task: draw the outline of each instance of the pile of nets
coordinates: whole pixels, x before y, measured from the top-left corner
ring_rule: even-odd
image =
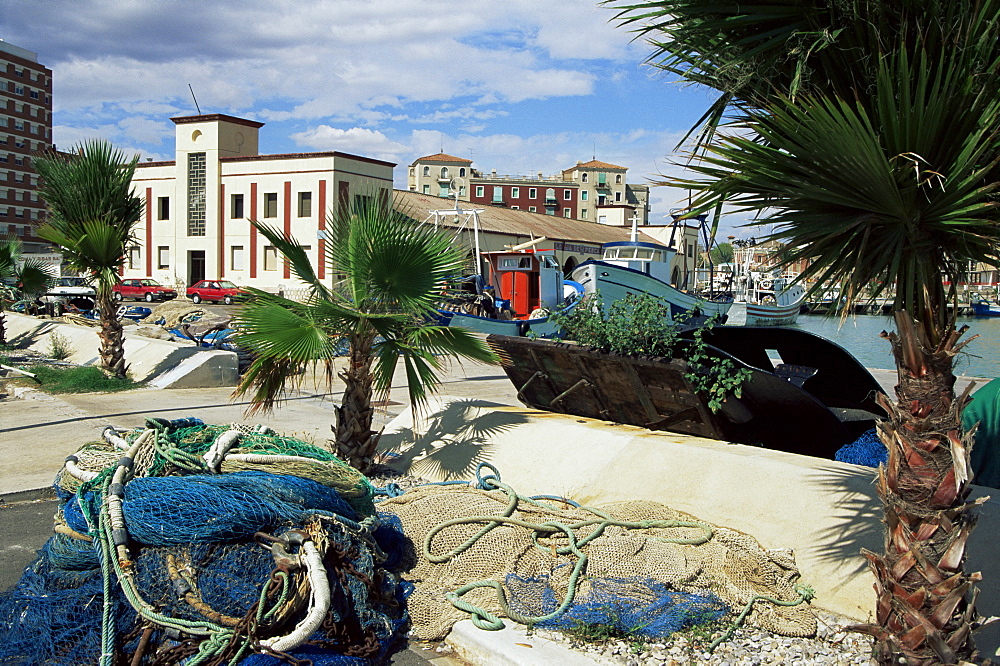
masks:
[[[0,597],[0,657],[6,664],[275,664],[309,659],[314,665],[379,663],[407,630],[406,586],[397,575],[406,543],[397,518],[377,515],[368,479],[326,451],[260,427],[204,425],[196,420],[165,421],[150,418],[146,428],[123,432],[105,429],[103,441],[89,443],[69,457],[55,484],[61,501],[54,534],[15,587]]]
[[[873,428],[862,434],[857,440],[844,446],[836,452],[834,459],[837,461],[877,468],[880,464],[886,464],[888,459],[888,452],[878,435],[877,430]]]
[[[569,501],[523,497],[495,476],[480,479],[479,488],[466,485],[426,485],[378,503],[379,512],[397,516],[416,549],[417,560],[405,575],[415,588],[407,599],[413,634],[424,641],[443,638],[456,621],[470,617],[476,626],[486,629],[501,628],[501,616],[528,625],[565,629],[588,625],[613,626],[626,634],[662,639],[677,630],[721,618],[728,610],[747,611],[746,623],[786,636],[814,636],[817,619],[806,604],[812,593],[798,583],[799,573],[788,550],[765,551],[752,537],[734,530],[711,525],[652,501],[622,502],[599,507],[581,507]]]

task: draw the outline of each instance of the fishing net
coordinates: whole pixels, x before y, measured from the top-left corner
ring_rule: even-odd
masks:
[[[563,626],[579,621],[607,624],[624,623],[635,629],[649,622],[648,635],[664,635],[686,624],[716,617],[727,606],[736,610],[752,603],[747,623],[785,636],[812,636],[817,622],[807,605],[783,606],[753,599],[763,597],[794,605],[802,601],[794,559],[785,551],[765,551],[752,537],[731,529],[709,526],[691,516],[651,501],[622,502],[597,508],[570,507],[521,498],[500,483],[499,490],[485,490],[464,486],[425,486],[379,503],[379,510],[398,516],[419,557],[405,575],[416,587],[407,600],[414,635],[427,641],[442,638],[456,621],[472,616],[476,625],[486,627],[496,614],[531,624]],[[568,598],[576,603],[556,613]],[[651,626],[661,614],[662,625]]]
[[[875,467],[887,463],[888,457],[887,449],[879,437],[876,429],[870,429],[864,433],[856,440],[840,448],[836,453],[834,459],[838,461],[870,467]]]
[[[191,421],[172,422],[150,419],[146,428],[122,433],[106,429],[105,441],[88,443],[68,459],[55,484],[60,501],[53,535],[13,589],[0,596],[0,658],[7,664],[77,665],[87,663],[175,664],[276,664],[304,658],[315,664],[368,664],[382,661],[407,628],[406,587],[396,574],[408,544],[395,515],[377,516],[369,480],[324,450],[258,427],[205,425]]]

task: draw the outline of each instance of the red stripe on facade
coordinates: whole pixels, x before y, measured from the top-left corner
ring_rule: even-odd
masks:
[[[220,278],[225,278],[225,185],[220,183],[219,196],[218,242],[218,273]]]
[[[291,182],[287,180],[284,184],[284,204],[283,209],[284,225],[283,229],[285,238],[290,240],[291,236]],[[283,261],[283,278],[287,279],[290,278],[290,267],[288,261]]]
[[[255,226],[251,224],[250,235],[250,241],[249,256],[248,260],[250,273],[249,277],[253,279],[257,277],[257,247],[258,233]],[[257,183],[251,183],[250,188],[250,211],[249,220],[257,220]]]
[[[153,237],[152,222],[152,188],[145,188],[145,201],[146,225],[145,229],[146,241],[146,276],[152,276]]]
[[[321,232],[325,230],[326,200],[326,180],[320,180],[318,188],[318,206],[317,210],[318,218],[318,230]],[[317,244],[317,277],[321,280],[325,278],[325,238],[320,234]]]

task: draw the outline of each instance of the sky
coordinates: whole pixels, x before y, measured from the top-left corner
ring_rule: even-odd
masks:
[[[395,187],[406,189],[406,167],[418,157],[443,152],[473,160],[475,168],[500,174],[552,174],[592,158],[627,167],[629,183],[651,184],[666,174],[681,175],[685,154],[674,147],[715,97],[711,91],[682,84],[645,62],[653,49],[615,21],[616,10],[585,0],[0,0],[0,39],[38,53],[40,62],[53,71],[53,141],[64,151],[85,138],[100,137],[144,159],[173,160],[174,126],[169,117],[197,114],[191,88],[202,113],[222,113],[264,122],[259,147],[262,154],[335,150],[395,162]],[[669,187],[652,187],[650,222],[661,223],[685,200],[686,192]],[[731,230],[744,219],[726,219],[721,235],[750,236],[753,230]]]

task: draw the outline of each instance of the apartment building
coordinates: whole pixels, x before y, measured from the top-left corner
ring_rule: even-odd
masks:
[[[176,137],[174,161],[140,163],[133,178],[134,191],[145,199],[145,215],[135,230],[136,244],[129,249],[123,278],[151,277],[167,285],[185,287],[201,279],[224,279],[270,291],[293,291],[298,283],[273,246],[248,222],[251,218],[278,228],[296,239],[313,259],[318,277],[327,279],[324,233],[327,216],[333,206],[353,205],[361,197],[391,194],[394,163],[340,152],[326,152],[262,155],[257,152],[260,122],[219,114],[173,117]]]
[[[40,253],[47,245],[35,236],[35,230],[42,220],[45,207],[36,194],[37,177],[32,165],[32,154],[52,149],[52,71],[39,63],[36,53],[0,40],[0,235],[12,235],[21,239],[27,252]]]
[[[477,204],[503,206],[512,209],[596,222],[611,226],[630,226],[635,219],[639,225],[647,225],[649,217],[649,186],[627,183],[627,168],[594,159],[588,162],[579,161],[575,166],[548,177],[541,171],[534,175],[498,175],[495,169],[486,174],[475,169],[471,160],[440,153],[418,158],[409,166],[408,191],[442,197],[453,197],[452,184],[459,186],[459,199]]]

